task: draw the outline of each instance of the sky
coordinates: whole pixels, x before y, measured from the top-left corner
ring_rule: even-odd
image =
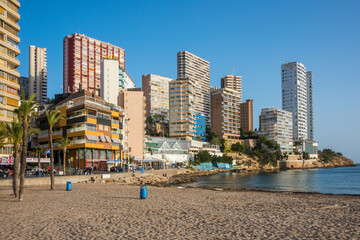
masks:
[[[149,1],[93,0],[38,0],[34,1],[22,0],[20,11],[20,47],[21,53],[19,57],[21,63],[19,70],[22,76],[28,76],[29,45],[47,48],[48,84],[48,97],[53,98],[55,94],[62,92],[63,72],[63,37],[78,33],[124,48],[126,52],[126,70],[134,81],[137,87],[141,87],[141,75],[150,73],[175,78],[177,73],[176,52],[186,50],[210,62],[211,87],[220,86],[220,77],[234,73],[243,77],[243,99],[254,99],[254,128],[258,128],[258,118],[262,108],[269,107],[281,108],[281,64],[291,60],[303,63],[314,75],[315,138],[319,143],[319,149],[330,148],[360,163],[360,153],[356,150],[360,145],[360,125],[357,121],[360,117],[359,95],[360,85],[360,38],[360,1],[340,0],[295,1],[267,0],[240,1],[214,0]]]

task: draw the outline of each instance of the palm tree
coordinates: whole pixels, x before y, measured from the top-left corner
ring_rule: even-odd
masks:
[[[60,110],[55,108],[49,112],[48,110],[45,112],[46,114],[49,126],[49,137],[50,155],[50,162],[51,180],[51,190],[53,190],[55,189],[54,182],[54,164],[53,159],[54,161],[53,148],[52,135],[53,130],[53,126],[62,119],[66,117],[65,116],[64,114],[60,114]]]
[[[36,94],[33,94],[27,99],[26,100],[24,94],[19,107],[16,111],[20,120],[22,123],[23,136],[21,150],[21,154],[20,177],[20,188],[18,197],[18,201],[22,201],[23,199],[24,185],[25,178],[26,162],[27,151],[28,139],[29,133],[28,132],[30,123],[32,118],[36,116],[38,103],[34,100]]]
[[[20,145],[22,141],[22,133],[23,135],[22,127],[22,123],[18,121],[14,118],[13,121],[9,123],[7,122],[2,122],[0,126],[1,137],[3,138],[7,138],[7,142],[13,145],[14,168],[13,179],[13,190],[15,197],[18,197],[19,189],[19,168],[20,162],[19,158],[20,152]]]
[[[35,149],[35,153],[38,159],[38,168],[41,168],[41,153],[42,155],[45,151],[47,149],[40,146],[37,146]]]
[[[66,138],[62,138],[59,142],[58,147],[63,150],[63,165],[64,175],[66,175],[66,153],[67,149],[71,144],[71,140],[69,138],[65,137]]]

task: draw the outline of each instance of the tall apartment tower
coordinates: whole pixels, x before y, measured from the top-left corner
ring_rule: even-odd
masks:
[[[253,100],[251,99],[249,99],[245,101],[247,102],[241,103],[240,104],[240,127],[244,133],[245,132],[253,131]]]
[[[121,48],[108,43],[97,40],[86,36],[82,34],[74,33],[76,34],[65,36],[63,44],[63,92],[76,92],[83,89],[93,92],[99,96],[101,95],[101,61],[105,58],[112,58],[117,60],[121,68],[125,71],[125,51]]]
[[[240,139],[240,106],[241,98],[239,92],[230,88],[216,88],[211,90],[211,131],[218,133],[220,138],[230,141],[235,142]]]
[[[240,76],[231,75],[227,75],[221,78],[221,88],[230,88],[239,92],[240,94],[240,98],[242,95],[242,77]]]
[[[282,89],[282,109],[291,112],[293,115],[293,137],[295,141],[304,140],[308,139],[308,117],[307,84],[307,78],[306,69],[304,65],[298,62],[288,62],[281,65]]]
[[[206,129],[205,116],[197,114],[196,109],[196,84],[192,79],[188,78],[179,78],[170,82],[169,89],[169,133],[170,137],[181,140],[205,140]]]
[[[158,114],[164,115],[168,120],[169,116],[169,83],[174,79],[153,74],[142,75],[142,89],[146,98],[146,115],[148,116]]]
[[[18,107],[20,99],[18,95],[18,91],[20,88],[18,81],[20,75],[16,68],[21,64],[17,58],[20,53],[18,45],[20,41],[19,35],[20,27],[18,23],[20,17],[19,13],[20,3],[16,0],[9,0],[5,1],[0,1],[0,16],[1,14],[0,23],[0,122],[11,122],[15,116],[13,111]],[[10,145],[6,145],[0,149],[0,157],[12,155],[12,148]]]
[[[179,79],[184,78],[188,78],[192,80],[195,84],[195,107],[196,115],[200,116],[204,116],[206,120],[206,126],[210,126],[210,63],[207,61],[189,52],[185,51],[181,51],[177,53],[177,76]]]
[[[293,152],[293,131],[292,126],[293,120],[292,113],[287,111],[273,108],[265,108],[261,110],[260,121],[260,127],[261,135],[265,136],[268,139],[280,145],[280,150],[283,152]]]
[[[116,105],[118,104],[119,86],[119,67],[118,62],[117,60],[109,59],[103,59],[102,63],[101,64],[101,98],[108,102]]]
[[[41,104],[47,102],[47,59],[46,48],[38,48],[34,46],[30,45],[29,48],[29,96],[36,94],[35,100]]]
[[[313,96],[313,73],[310,71],[308,71],[307,74],[307,99],[308,103],[307,107],[308,115],[308,140],[313,141],[314,141],[314,115]]]

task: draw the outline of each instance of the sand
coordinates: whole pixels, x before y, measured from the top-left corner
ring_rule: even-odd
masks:
[[[360,239],[360,196],[279,193],[248,191],[218,191],[202,189],[170,187],[148,187],[148,197],[145,201],[139,199],[139,186],[121,185],[117,183],[89,183],[85,184],[73,184],[73,191],[65,192],[65,185],[58,185],[56,191],[50,191],[47,186],[26,188],[24,201],[20,203],[12,200],[10,188],[0,188],[1,218],[0,239]]]

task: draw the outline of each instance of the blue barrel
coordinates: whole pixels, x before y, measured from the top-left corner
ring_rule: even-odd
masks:
[[[147,197],[147,186],[141,186],[140,189],[140,199],[146,199]]]
[[[70,181],[68,181],[67,184],[66,189],[67,191],[71,191],[72,190],[72,186]]]
[[[144,173],[144,168],[142,166],[141,170],[141,173]]]
[[[136,173],[136,169],[134,167],[133,172],[134,173]]]

